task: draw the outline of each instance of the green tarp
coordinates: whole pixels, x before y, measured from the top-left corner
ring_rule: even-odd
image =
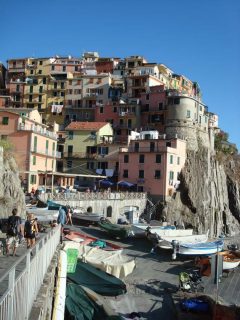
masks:
[[[102,271],[87,263],[82,262],[81,260],[78,260],[76,268],[75,273],[71,274],[67,274],[67,279],[76,284],[84,286],[91,289],[97,293],[107,296],[115,296],[120,295],[126,293],[126,287],[125,283],[121,280],[103,271]]]
[[[66,290],[65,311],[65,315],[64,319],[67,320],[119,320],[122,319],[118,316],[107,316],[103,309],[88,297],[84,290],[79,286],[72,283],[67,285]]]
[[[119,225],[110,223],[105,221],[101,221],[99,222],[98,223],[99,227],[104,230],[108,232],[108,234],[114,237],[125,238],[127,237],[129,232],[127,228],[121,227]]]

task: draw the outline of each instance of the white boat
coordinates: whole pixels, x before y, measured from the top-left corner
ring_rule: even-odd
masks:
[[[222,251],[224,252],[219,252],[218,255],[221,255],[223,258],[223,270],[231,270],[237,267],[240,263],[240,258],[235,255],[234,252],[226,251]]]
[[[177,249],[177,253],[184,255],[209,255],[222,251],[224,243],[223,240],[219,240],[215,241],[202,243],[194,243],[196,244],[190,243],[180,243]]]
[[[38,220],[39,221],[49,221],[56,220],[58,216],[58,210],[48,210],[48,208],[39,208],[35,206],[31,206],[33,207],[28,207],[26,211],[28,212],[26,213],[33,213]]]
[[[133,236],[138,237],[144,237],[148,234],[145,233],[148,232],[155,233],[155,231],[162,230],[176,230],[176,227],[171,225],[162,226],[158,225],[151,225],[140,223],[138,224],[133,224],[131,227],[132,232]],[[165,232],[161,231],[162,234],[165,234],[163,233]]]
[[[173,249],[173,247],[172,242],[175,241],[179,244],[191,244],[204,243],[208,241],[208,238],[209,230],[206,234],[194,235],[173,236],[161,236],[161,239],[159,239],[159,243],[158,246],[163,249]]]

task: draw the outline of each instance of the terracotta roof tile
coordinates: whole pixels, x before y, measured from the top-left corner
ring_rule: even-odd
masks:
[[[66,130],[98,130],[103,127],[108,123],[106,122],[71,122],[66,128]]]

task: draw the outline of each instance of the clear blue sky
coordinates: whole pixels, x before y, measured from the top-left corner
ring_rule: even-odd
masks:
[[[98,51],[101,56],[112,56],[123,57],[131,55],[142,55],[150,62],[164,63],[176,72],[182,74],[199,83],[203,93],[203,100],[208,106],[210,111],[219,115],[219,125],[224,131],[228,132],[230,141],[236,143],[240,151],[240,107],[238,95],[240,91],[240,0],[234,0],[151,0],[147,1],[141,0],[86,0],[1,0],[0,7],[1,17],[0,21],[1,41],[0,61],[5,63],[8,58],[16,58],[32,56],[41,57],[56,55],[66,55],[79,56],[85,51]]]

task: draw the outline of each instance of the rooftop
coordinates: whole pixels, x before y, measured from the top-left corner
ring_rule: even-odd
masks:
[[[107,124],[109,123],[105,122],[71,122],[66,128],[66,130],[98,130],[103,127]]]

